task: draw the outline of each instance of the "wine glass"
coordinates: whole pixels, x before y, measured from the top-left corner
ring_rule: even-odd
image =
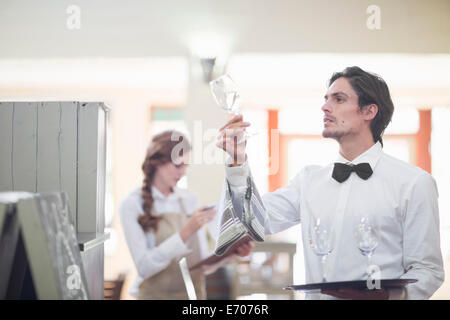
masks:
[[[332,227],[329,219],[312,216],[310,221],[309,230],[309,243],[314,252],[317,256],[321,257],[322,267],[322,271],[323,277],[322,282],[326,282],[326,260],[329,254],[332,252],[334,243],[334,231]]]
[[[369,272],[369,268],[371,265],[371,258],[375,249],[378,245],[379,241],[379,229],[377,221],[378,220],[374,217],[366,214],[358,216],[356,220],[355,231],[355,235],[358,247],[362,255],[367,257],[367,275],[368,279],[372,279],[373,272]]]
[[[210,89],[216,103],[223,109],[227,111],[236,115],[240,115],[241,103],[241,98],[236,84],[228,74],[225,74],[210,82]],[[257,133],[249,133],[245,130],[243,137],[239,140],[238,144],[246,140],[251,136]]]
[[[214,80],[210,82],[210,86],[212,94],[216,102],[220,107],[229,112],[238,115],[241,107],[241,100],[237,85],[235,83],[229,75],[225,74]]]

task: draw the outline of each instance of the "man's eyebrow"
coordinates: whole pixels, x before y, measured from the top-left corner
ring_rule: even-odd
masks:
[[[331,96],[335,96],[333,97],[340,95],[340,94],[344,95],[349,98],[349,94],[348,96],[345,92],[334,92],[336,93],[332,93]],[[324,97],[326,99],[328,98],[328,94],[325,94]]]

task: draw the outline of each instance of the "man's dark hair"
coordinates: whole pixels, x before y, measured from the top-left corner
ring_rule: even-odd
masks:
[[[358,67],[354,66],[352,67],[348,67],[341,72],[334,73],[330,79],[328,85],[329,87],[336,79],[343,77],[347,79],[358,97],[358,103],[361,111],[366,105],[375,104],[378,106],[378,111],[370,126],[374,142],[380,141],[381,145],[383,145],[382,134],[392,118],[394,107],[389,91],[388,87],[384,80],[379,76],[375,74],[367,72]]]

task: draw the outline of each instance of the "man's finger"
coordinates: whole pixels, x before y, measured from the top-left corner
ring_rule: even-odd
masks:
[[[242,138],[243,134],[244,133],[240,133],[235,135],[234,136],[225,138],[219,141],[218,143],[223,145],[221,146],[224,150],[227,148],[235,148],[240,144],[236,143]]]
[[[241,122],[243,118],[243,116],[241,115],[237,115],[235,116],[231,119],[221,128],[218,130],[221,130],[228,126],[229,125],[237,122]]]
[[[230,125],[227,125],[223,127],[219,130],[220,133],[225,132],[229,130],[235,129],[238,128],[245,128],[250,126],[252,124],[249,122],[238,122]]]
[[[220,132],[219,137],[226,137],[235,135],[236,133],[240,131],[244,131],[245,129],[245,127],[234,127],[232,128],[228,128]]]
[[[246,131],[245,129],[241,128],[238,128],[234,129],[229,131],[231,132],[227,132],[224,136],[225,139],[232,139],[236,137],[240,138]]]

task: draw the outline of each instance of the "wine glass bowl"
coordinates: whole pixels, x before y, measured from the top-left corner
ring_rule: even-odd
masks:
[[[238,114],[240,110],[241,106],[241,99],[238,90],[237,86],[234,82],[229,75],[225,74],[214,80],[210,82],[211,92],[213,96],[216,103],[223,109],[231,113]]]
[[[241,97],[237,86],[230,76],[227,73],[210,82],[210,86],[211,92],[216,103],[220,107],[228,112],[236,115],[240,115],[241,103]],[[244,128],[244,133],[237,143],[239,144],[245,141],[250,137],[257,134],[256,132],[249,133]]]
[[[310,221],[309,234],[309,242],[310,246],[315,254],[321,258],[322,265],[323,277],[322,281],[326,283],[326,260],[329,254],[332,252],[334,243],[334,232],[331,225],[329,221],[323,218],[317,217],[312,216]]]
[[[362,254],[365,256],[371,255],[378,245],[378,235],[376,229],[372,226],[370,221],[366,217],[362,217],[357,227],[357,235],[358,247]]]
[[[379,231],[378,224],[376,218],[368,215],[362,215],[358,216],[355,227],[355,236],[357,245],[362,255],[367,257],[367,266],[369,270],[372,256],[379,243]],[[367,271],[367,275],[370,280],[371,274]]]
[[[330,232],[321,222],[320,218],[318,218],[312,223],[312,228],[310,236],[310,244],[316,254],[320,256],[327,255],[331,253],[332,249],[331,237]]]

